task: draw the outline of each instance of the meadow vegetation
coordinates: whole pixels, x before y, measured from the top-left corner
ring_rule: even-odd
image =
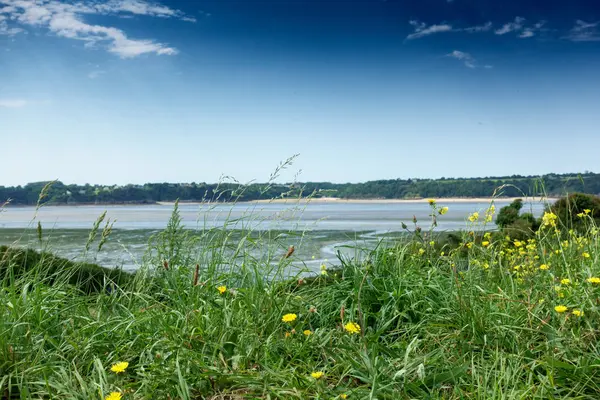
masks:
[[[570,209],[566,202],[564,216],[562,205],[547,209],[534,230],[529,229],[525,238],[490,231],[496,208],[475,211],[465,220],[465,230],[455,234],[453,243],[440,243],[434,230],[420,229],[418,220],[404,225],[409,234],[390,245],[380,245],[361,260],[341,258],[341,267],[332,271],[323,265],[320,275],[290,274],[293,250],[281,257],[269,252],[256,256],[266,238],[250,231],[234,239],[226,229],[208,229],[197,237],[183,229],[176,207],[168,227],[152,239],[139,271],[125,280],[113,273],[102,273],[102,286],[84,287],[73,276],[77,268],[53,268],[49,256],[3,249],[0,288],[0,399],[352,399],[600,399],[600,238],[597,207]],[[440,201],[430,201],[432,226],[449,210]],[[33,260],[23,273],[23,256]]]

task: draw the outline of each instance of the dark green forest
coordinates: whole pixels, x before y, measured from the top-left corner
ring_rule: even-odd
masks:
[[[9,187],[0,186],[0,205],[8,201],[10,205],[36,205],[45,186],[42,203],[59,204],[140,204],[179,200],[183,202],[188,201],[247,201],[285,197],[313,196],[318,197],[336,197],[348,199],[403,199],[459,197],[491,197],[497,188],[504,187],[495,194],[505,197],[517,197],[538,195],[559,196],[575,192],[594,194],[600,194],[600,174],[592,173],[583,174],[550,174],[542,176],[517,176],[470,178],[411,179],[378,180],[361,183],[310,182],[285,184],[265,184],[255,183],[249,184],[227,183],[212,184],[202,183],[149,183],[141,185],[130,184],[121,186],[86,185],[65,184],[59,181],[30,183],[23,186]]]

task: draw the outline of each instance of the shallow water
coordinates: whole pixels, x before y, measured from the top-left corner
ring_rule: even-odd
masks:
[[[200,205],[182,204],[179,209],[184,225],[189,229],[200,232],[206,228],[220,227],[258,231],[275,230],[286,235],[273,242],[271,250],[280,255],[284,254],[290,244],[296,246],[294,257],[295,263],[312,270],[318,270],[322,263],[335,264],[337,251],[352,257],[357,251],[351,247],[372,247],[382,237],[401,231],[403,222],[413,229],[413,214],[424,231],[430,228],[430,206],[425,203],[351,203],[263,204],[240,203],[236,204]],[[136,205],[132,206],[66,206],[42,207],[36,214],[35,207],[21,207],[7,208],[0,215],[0,244],[18,244],[47,249],[71,259],[81,259],[89,231],[98,217],[106,210],[108,218],[115,221],[114,230],[101,252],[90,252],[86,258],[106,266],[118,266],[132,271],[137,268],[145,251],[150,236],[165,228],[173,208],[167,205]],[[449,210],[445,216],[438,216],[437,230],[458,230],[467,228],[466,218],[473,211],[483,212],[488,207],[488,203],[457,202],[448,204]],[[538,215],[543,211],[543,203],[527,203],[523,209]],[[39,220],[45,234],[42,243],[38,242],[35,229]],[[497,211],[508,202],[495,201]],[[494,224],[488,224],[484,229],[495,229]]]

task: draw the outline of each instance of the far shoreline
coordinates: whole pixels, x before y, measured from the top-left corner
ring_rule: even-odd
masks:
[[[428,198],[412,199],[349,199],[330,197],[324,197],[320,198],[283,198],[230,202],[211,202],[189,201],[179,201],[179,205],[216,205],[220,204],[224,205],[243,204],[305,204],[309,203],[320,204],[421,204],[430,202]],[[472,203],[511,202],[517,199],[522,199],[526,202],[555,202],[559,197],[521,196],[523,197],[460,197],[434,198],[435,202],[439,204],[466,203]],[[156,202],[132,203],[70,203],[44,204],[40,207],[108,207],[123,206],[127,207],[160,206],[174,206],[176,201],[158,201]],[[9,204],[5,204],[3,208],[17,208],[36,207],[35,205]]]

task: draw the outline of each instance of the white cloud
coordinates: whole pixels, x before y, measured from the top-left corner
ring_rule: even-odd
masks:
[[[513,32],[518,33],[518,38],[529,38],[534,36],[540,32],[546,31],[548,30],[543,28],[547,21],[540,21],[535,24],[531,26],[526,26],[525,23],[526,19],[522,17],[517,16],[514,21],[503,25],[501,28],[495,31],[495,35],[504,35]]]
[[[464,31],[471,33],[482,32],[486,32],[491,30],[492,28],[492,23],[490,22],[488,22],[483,25],[475,26],[467,28],[464,29]]]
[[[455,50],[445,56],[453,58],[463,62],[466,67],[473,69],[478,68],[478,63],[476,59],[469,53]],[[494,67],[490,65],[484,65],[483,68],[490,69]]]
[[[525,20],[526,19],[518,16],[517,16],[513,22],[508,23],[504,25],[499,29],[494,32],[498,35],[502,35],[515,31],[519,31],[523,28],[523,24]]]
[[[596,29],[600,27],[600,21],[598,22],[589,23],[582,20],[577,20],[574,27],[570,31],[568,35],[563,38],[576,42],[591,42],[600,41],[600,32]]]
[[[527,38],[532,37],[534,36],[534,32],[530,29],[526,29],[518,36],[521,38]]]
[[[426,26],[426,24],[415,20],[412,20],[408,22],[415,27],[415,32],[407,36],[406,39],[409,40],[415,39],[430,35],[437,33],[445,32],[449,32],[453,30],[451,25],[445,24]]]
[[[26,100],[18,99],[0,99],[0,108],[20,108],[25,106],[28,104]]]
[[[194,18],[188,17],[182,12],[165,6],[140,0],[113,0],[102,4],[96,2],[80,3],[64,3],[58,0],[0,0],[0,6],[4,5],[0,10],[0,33],[13,35],[20,32],[21,28],[8,28],[7,20],[15,21],[21,24],[36,27],[44,27],[57,36],[85,41],[87,47],[92,47],[97,44],[103,44],[108,51],[124,58],[129,58],[149,53],[160,55],[173,55],[178,53],[176,49],[150,39],[131,39],[120,29],[108,26],[87,24],[84,19],[84,15],[114,15],[121,16],[130,14],[166,18],[176,18],[187,21],[194,22]]]
[[[94,70],[90,72],[89,72],[87,76],[91,79],[95,79],[106,73],[106,71],[102,70]]]

